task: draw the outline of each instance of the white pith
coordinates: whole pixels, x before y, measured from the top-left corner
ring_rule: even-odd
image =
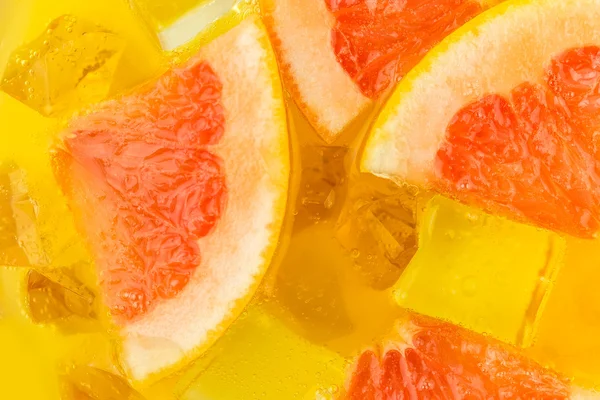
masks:
[[[368,140],[361,163],[361,169],[382,176],[425,186],[431,181],[436,154],[445,136],[447,127],[451,119],[461,108],[489,93],[508,94],[513,88],[526,81],[537,82],[543,77],[545,67],[554,55],[571,48],[600,43],[600,0],[518,0],[507,2],[481,15],[447,38],[439,45],[414,69],[409,73],[399,85],[376,122]]]
[[[201,50],[195,60],[208,62],[223,83],[222,102],[225,110],[226,130],[219,144],[209,149],[223,159],[228,192],[225,210],[213,231],[207,236],[199,240],[202,261],[189,283],[177,297],[160,303],[139,319],[132,322],[122,329],[124,363],[133,380],[142,381],[179,362],[190,354],[212,342],[224,328],[223,321],[230,321],[243,306],[239,301],[246,299],[263,275],[272,255],[268,249],[274,245],[281,227],[287,193],[289,167],[287,133],[284,105],[281,98],[279,82],[271,63],[274,59],[267,44],[266,32],[255,19],[245,21]]]
[[[332,28],[335,22],[332,14],[328,11],[324,0],[261,0],[261,4],[271,30],[274,35],[274,47],[278,49],[279,63],[295,100],[327,142],[332,142],[341,132],[371,101],[361,93],[358,87],[344,70],[337,60],[331,44]]]

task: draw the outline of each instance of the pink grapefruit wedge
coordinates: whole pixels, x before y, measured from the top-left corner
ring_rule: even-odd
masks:
[[[276,51],[284,80],[296,103],[326,142],[332,142],[360,112],[382,96],[391,88],[436,44],[448,34],[498,0],[409,0],[405,1],[387,0],[260,0],[262,12]]]
[[[190,61],[169,71],[154,81],[124,96],[95,106],[86,114],[73,119],[55,149],[55,168],[57,177],[93,254],[105,303],[122,338],[122,358],[131,379],[142,382],[162,375],[205,350],[241,311],[254,292],[272,258],[278,239],[286,206],[289,172],[288,142],[285,111],[275,60],[263,24],[251,17],[201,49]]]
[[[461,399],[534,400],[598,399],[598,394],[573,386],[569,380],[529,359],[519,350],[496,340],[449,323],[413,313],[407,312],[406,317],[398,322],[394,331],[378,345],[362,352],[351,369],[345,391],[339,398],[347,400]]]
[[[512,0],[491,9],[465,25],[432,50],[400,83],[370,132],[361,163],[362,170],[393,179],[435,189],[468,204],[527,223],[581,237],[595,237],[600,229],[600,92],[600,0]]]

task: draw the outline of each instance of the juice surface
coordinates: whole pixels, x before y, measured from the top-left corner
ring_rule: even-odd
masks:
[[[172,53],[161,48],[160,30],[207,1],[197,0],[174,2],[146,0],[132,7],[125,1],[27,0],[0,6],[0,77],[11,67],[10,57],[22,44],[42,42],[49,23],[65,15],[72,17],[71,28],[97,25],[99,34],[108,30],[115,40],[100,36],[99,43],[119,56],[102,64],[83,86],[68,79],[58,80],[56,102],[26,94],[44,89],[37,68],[24,80],[15,74],[10,93],[0,92],[0,188],[0,321],[0,397],[36,399],[107,399],[111,398],[210,400],[267,399],[336,399],[355,356],[391,329],[404,308],[443,319],[526,349],[533,358],[589,386],[599,385],[598,344],[600,299],[594,287],[600,260],[597,241],[581,241],[496,217],[411,186],[402,186],[358,172],[357,159],[367,129],[381,104],[371,105],[334,143],[325,145],[286,93],[292,152],[291,194],[276,257],[253,300],[220,340],[199,358],[149,387],[131,387],[118,360],[119,338],[105,311],[89,248],[75,226],[75,222],[52,172],[50,147],[67,115],[86,105],[127,92],[166,71],[173,64],[186,60],[200,45],[258,9],[255,1],[243,1],[190,45]],[[31,49],[30,57],[18,60],[33,66],[40,61],[39,49]],[[77,74],[89,66],[73,62],[63,68]]]

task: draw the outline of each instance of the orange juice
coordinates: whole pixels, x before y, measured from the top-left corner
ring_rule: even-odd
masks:
[[[11,10],[0,14],[0,117],[0,191],[0,349],[4,356],[0,364],[0,397],[36,399],[174,399],[190,400],[287,399],[337,399],[344,394],[348,369],[354,365],[357,355],[376,344],[408,309],[461,326],[524,349],[535,360],[553,368],[586,387],[600,386],[597,334],[600,297],[594,294],[595,269],[600,260],[597,242],[580,240],[489,214],[411,184],[400,185],[360,171],[358,165],[366,134],[384,101],[375,100],[331,143],[324,142],[291,98],[290,88],[283,86],[291,151],[291,174],[287,206],[275,254],[263,280],[242,312],[212,345],[146,385],[133,380],[119,355],[123,345],[103,299],[92,250],[81,233],[53,171],[51,148],[61,128],[75,111],[126,94],[175,66],[188,61],[201,46],[261,11],[257,1],[191,1],[133,0],[127,1],[27,0],[0,5]]]

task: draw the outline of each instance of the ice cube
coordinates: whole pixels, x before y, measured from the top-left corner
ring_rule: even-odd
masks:
[[[376,289],[387,289],[395,283],[416,252],[417,248],[417,196],[413,189],[399,187],[390,182],[386,183],[372,176],[361,175],[349,181],[350,191],[337,225],[335,234],[338,241],[349,253],[354,260],[355,265],[367,284]]]
[[[79,280],[75,273],[75,268],[67,268],[53,269],[48,267],[41,270],[43,274],[34,269],[30,271],[27,278],[27,286],[29,313],[35,323],[57,323],[64,322],[72,316],[77,316],[84,319],[94,319],[96,315],[94,304],[95,298],[94,292]]]
[[[69,15],[65,15],[53,20],[39,37],[13,52],[10,57],[2,80],[0,84],[0,89],[45,116],[56,116],[87,104],[104,99],[109,92],[112,80],[125,46],[124,41],[117,35],[101,27]]]
[[[12,210],[12,193],[8,174],[0,174],[0,265],[6,266],[11,265],[27,265],[29,262],[24,250],[20,247],[17,238],[17,229]]]
[[[485,213],[436,195],[429,203],[420,221],[420,246],[415,256],[393,289],[396,300],[401,306],[432,316],[448,320],[476,331],[489,334],[510,343],[526,347],[532,343],[538,325],[541,307],[546,301],[554,274],[558,271],[564,245],[564,239],[553,233]]]
[[[87,319],[95,319],[94,300],[96,295],[81,281],[80,277],[89,272],[92,267],[88,264],[80,264],[70,267],[52,266],[56,260],[49,260],[43,246],[43,242],[38,230],[38,204],[30,197],[25,172],[12,164],[5,164],[0,167],[0,266],[9,266],[29,269],[26,280],[28,315],[37,323],[58,323],[61,328],[67,328],[72,319],[71,316]]]
[[[201,358],[193,363],[179,378],[177,388],[181,393],[180,400],[220,399],[261,400],[279,400],[308,399],[310,394],[314,396],[318,387],[334,391],[336,385],[343,385],[347,361],[337,353],[306,341],[269,313],[269,309],[264,304],[251,304],[241,317],[237,319],[220,340]]]
[[[130,4],[142,17],[156,34],[164,50],[169,51],[183,45],[191,40],[214,21],[232,9],[239,0],[181,0],[177,1],[167,0],[129,0]]]
[[[323,221],[327,221],[335,212],[340,203],[339,199],[343,196],[342,184],[346,176],[345,159],[348,149],[344,147],[333,147],[309,145],[302,147],[301,152],[302,169],[300,186],[296,208],[297,214],[295,222],[296,229],[305,226]]]
[[[90,400],[103,399],[144,400],[143,396],[130,386],[124,378],[113,373],[91,366],[84,366],[80,365],[71,367],[68,372],[62,375],[62,395],[64,400]]]
[[[0,165],[0,265],[7,266],[18,266],[39,265],[47,263],[37,231],[37,204],[29,197],[25,173],[14,165],[10,164]]]

